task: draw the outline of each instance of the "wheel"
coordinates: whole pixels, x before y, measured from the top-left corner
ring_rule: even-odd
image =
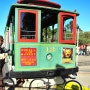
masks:
[[[8,86],[9,87],[8,90],[15,90],[15,87],[13,79],[8,77],[4,77],[6,78],[3,78],[2,83],[4,86]]]
[[[38,84],[37,82],[37,87],[33,87],[37,89],[34,90],[46,90],[43,88],[38,87],[38,85],[44,86],[42,85],[45,84],[45,81],[41,79],[34,79],[30,82],[29,86],[29,90],[33,90],[31,88],[34,82],[34,81],[38,81],[39,80]]]
[[[78,81],[72,80],[68,81],[67,81],[64,86],[64,89],[62,90],[82,90],[82,86],[81,85]]]

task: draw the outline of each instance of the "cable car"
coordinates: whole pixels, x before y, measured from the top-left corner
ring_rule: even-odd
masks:
[[[3,77],[9,77],[13,79],[15,84],[16,82],[17,84],[17,79],[26,79],[45,78],[50,78],[55,81],[56,77],[57,78],[57,82],[53,83],[60,83],[59,80],[60,78],[61,80],[61,76],[66,76],[70,74],[77,73],[78,71],[78,67],[76,63],[76,18],[79,14],[76,12],[74,12],[66,10],[62,10],[60,5],[56,3],[44,0],[21,0],[17,3],[12,5],[10,9],[6,25],[5,32],[4,30],[5,38],[5,47],[11,51],[12,53],[12,55],[8,55],[7,59],[6,57],[6,62],[3,68],[4,72],[3,73]]]

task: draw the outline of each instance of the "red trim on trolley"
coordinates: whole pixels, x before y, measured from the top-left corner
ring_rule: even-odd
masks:
[[[60,19],[59,30],[60,30],[59,33],[60,31],[59,35],[60,37],[59,38],[59,42],[62,43],[71,44],[75,44],[76,42],[76,14],[73,14],[64,12],[60,12],[59,15]],[[72,33],[72,39],[70,40],[65,40],[63,39],[64,35],[63,37],[64,33],[64,28],[63,23],[64,25],[64,18],[67,17],[67,18],[72,17],[73,18],[73,22]]]
[[[38,42],[38,11],[33,10],[29,10],[22,9],[18,10],[18,41],[21,42]],[[35,29],[36,33],[36,37],[33,39],[28,39],[20,38],[20,33],[21,35],[20,28],[20,15],[22,12],[26,12],[33,13],[36,15],[36,22],[35,20],[36,24],[35,27],[36,25]]]
[[[22,4],[30,4],[43,6],[52,7],[57,8],[61,8],[61,5],[53,2],[51,2],[47,0],[20,0],[18,1],[17,2],[17,3]]]

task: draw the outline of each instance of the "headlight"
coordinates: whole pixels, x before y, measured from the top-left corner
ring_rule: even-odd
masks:
[[[52,54],[50,53],[46,55],[47,60],[51,60],[52,58]]]

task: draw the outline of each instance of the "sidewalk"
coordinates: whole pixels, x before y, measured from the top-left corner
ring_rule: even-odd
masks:
[[[86,87],[90,88],[90,66],[79,66],[79,73],[78,71],[77,76],[75,80],[78,80],[76,81],[80,82],[81,85]],[[87,90],[86,88],[85,90]]]
[[[79,66],[79,72],[86,72],[90,73],[90,66]]]

